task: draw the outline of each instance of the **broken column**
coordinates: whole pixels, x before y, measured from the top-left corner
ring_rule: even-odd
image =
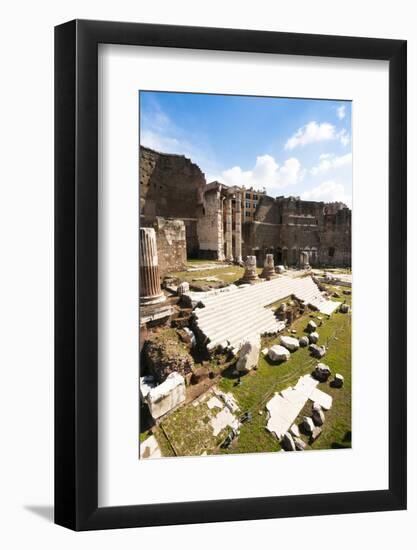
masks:
[[[270,278],[275,276],[276,275],[274,265],[274,258],[273,254],[266,254],[266,257],[264,265],[263,270],[260,276],[263,278]]]
[[[235,224],[235,259],[237,263],[242,262],[242,232],[241,209],[241,197],[240,193],[236,193]]]
[[[258,277],[256,267],[256,256],[247,256],[245,264],[245,271],[242,280],[244,282],[252,282],[258,279]]]
[[[139,255],[140,277],[140,305],[149,305],[164,302],[166,298],[161,289],[158,260],[155,229],[141,226],[140,231],[140,250]]]
[[[227,197],[226,202],[226,261],[233,261],[232,238],[232,201],[231,197]]]

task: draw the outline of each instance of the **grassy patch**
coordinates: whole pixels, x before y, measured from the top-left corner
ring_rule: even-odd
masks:
[[[265,452],[279,449],[279,444],[275,437],[266,430],[267,416],[265,409],[266,402],[277,392],[295,384],[300,376],[311,372],[318,361],[310,356],[308,348],[301,348],[293,353],[287,362],[280,365],[272,365],[267,358],[261,357],[256,374],[243,377],[240,386],[234,386],[234,379],[223,378],[220,384],[221,390],[231,392],[240,404],[242,411],[249,410],[253,413],[253,421],[242,426],[240,436],[234,448],[228,452]],[[331,369],[333,373],[338,372],[344,376],[345,383],[342,389],[331,388],[329,384],[319,384],[319,388],[333,396],[333,408],[326,413],[326,419],[321,436],[313,445],[314,449],[345,447],[351,444],[345,439],[351,428],[351,320],[348,314],[335,313],[330,319],[317,320],[318,324],[323,323],[318,329],[320,336],[319,343],[327,346],[327,353],[323,360]],[[308,316],[304,316],[295,321],[293,326],[297,331],[297,336],[301,336],[309,318],[326,317],[317,312]],[[263,343],[268,347],[279,342],[279,337],[264,339]],[[312,402],[308,401],[306,406],[310,415]],[[258,411],[264,412],[261,416]]]
[[[161,423],[160,427],[166,435],[178,456],[200,456],[203,452],[212,453],[224,439],[229,431],[227,427],[215,437],[211,423],[211,419],[215,417],[219,412],[218,408],[209,409],[205,400],[197,405],[191,403],[179,408],[170,415]]]
[[[198,279],[202,279],[215,277],[220,281],[230,284],[235,282],[242,278],[244,272],[244,268],[235,265],[232,265],[221,268],[215,269],[203,269],[191,272],[187,271],[173,272],[170,275],[179,279],[180,281],[184,281],[195,284],[205,284],[205,280],[195,280]],[[258,268],[258,273],[261,273],[262,269]],[[208,281],[207,284],[211,284],[215,282]],[[207,265],[208,261],[203,263]]]

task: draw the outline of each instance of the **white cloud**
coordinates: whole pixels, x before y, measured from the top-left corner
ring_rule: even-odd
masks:
[[[345,128],[337,132],[335,126],[327,122],[319,123],[312,121],[300,128],[288,139],[284,147],[285,150],[292,150],[297,147],[304,146],[308,144],[332,140],[339,140],[344,147],[350,143],[350,136]]]
[[[313,167],[310,171],[312,175],[316,175],[325,173],[332,169],[336,169],[340,167],[350,165],[352,161],[352,156],[351,152],[341,156],[336,156],[332,154],[324,154],[320,155],[319,160],[320,160],[319,164]]]
[[[141,133],[141,140],[140,138],[141,145],[155,150],[159,152],[168,153],[178,153],[178,154],[183,152],[183,147],[181,143],[175,138],[170,137],[161,135],[156,132],[149,130],[142,130]]]
[[[350,142],[350,136],[346,130],[347,129],[342,129],[337,135],[337,140],[338,138],[343,146],[347,146]]]
[[[331,124],[326,122],[318,124],[317,122],[312,121],[297,130],[293,136],[288,139],[285,145],[285,150],[291,150],[299,146],[304,146],[311,143],[327,140],[335,139],[336,134],[335,127]]]
[[[345,105],[342,105],[337,108],[337,115],[340,120],[344,119],[346,115],[346,109]]]
[[[280,166],[272,156],[267,154],[257,157],[254,169],[245,171],[238,166],[232,168],[224,171],[220,175],[208,180],[216,179],[228,185],[234,185],[258,188],[266,188],[268,194],[273,196],[277,190],[301,182],[305,174],[298,159],[293,157],[288,159]]]
[[[344,203],[351,208],[352,199],[350,194],[346,194],[344,185],[336,182],[332,180],[328,180],[323,182],[319,185],[311,190],[302,193],[301,198],[304,200],[318,201],[329,202],[334,202],[339,201]]]

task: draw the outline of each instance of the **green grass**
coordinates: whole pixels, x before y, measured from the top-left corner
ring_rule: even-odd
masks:
[[[232,379],[224,378],[220,384],[221,389],[233,393],[241,407],[242,411],[249,410],[253,413],[253,421],[242,426],[240,436],[233,449],[224,452],[232,453],[247,452],[264,452],[279,449],[279,444],[275,437],[266,430],[267,418],[264,406],[274,393],[295,384],[300,376],[311,372],[318,361],[310,357],[308,348],[301,348],[293,353],[287,362],[280,365],[271,365],[265,357],[260,357],[258,369],[255,375],[248,375],[242,378],[241,385],[235,387]],[[323,324],[318,330],[320,337],[319,343],[326,345],[328,350],[323,360],[331,369],[333,373],[338,372],[344,376],[344,387],[340,389],[331,388],[329,383],[317,386],[333,397],[333,408],[326,413],[326,419],[321,436],[313,445],[314,449],[330,448],[340,446],[346,447],[351,444],[345,440],[346,435],[351,429],[351,330],[349,314],[336,313],[328,320],[323,319]],[[300,337],[310,317],[304,317],[297,320],[292,326],[298,331],[295,336]],[[279,337],[267,339],[263,343],[269,347],[279,341]],[[308,401],[306,405],[310,413],[312,402]],[[317,312],[313,317],[322,316]],[[264,414],[259,415],[260,409]]]
[[[194,259],[188,259],[186,263],[187,267],[197,267],[200,265],[214,265],[223,263],[216,260],[212,260]]]
[[[211,418],[215,417],[220,410],[217,408],[209,409],[204,401],[195,406],[191,403],[176,410],[161,423],[159,429],[165,433],[178,456],[197,456],[205,452],[209,453],[219,445],[224,439],[228,432],[227,428],[221,432],[215,437],[210,422]]]
[[[233,283],[242,278],[244,272],[244,268],[235,265],[231,265],[223,268],[215,269],[204,269],[191,272],[183,271],[170,273],[170,275],[179,279],[182,281],[186,281],[190,283],[201,285],[205,284],[205,280],[195,280],[198,279],[215,277],[220,281],[227,283]],[[206,285],[214,284],[216,281],[207,281]],[[258,267],[258,274],[263,270]]]

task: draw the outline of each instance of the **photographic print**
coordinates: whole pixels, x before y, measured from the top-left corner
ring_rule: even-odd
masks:
[[[264,97],[159,91],[139,91],[139,304],[140,314],[139,339],[139,459],[230,454],[345,449],[352,447],[351,414],[351,324],[352,274],[351,261],[352,153],[351,102],[346,100]]]

